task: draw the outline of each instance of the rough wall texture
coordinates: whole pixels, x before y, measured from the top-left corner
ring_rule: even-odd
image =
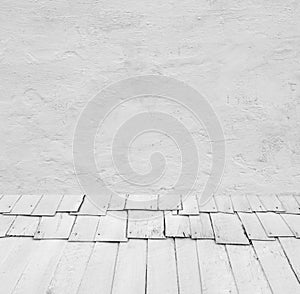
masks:
[[[77,119],[86,102],[104,86],[117,80],[136,75],[147,74],[161,74],[177,78],[188,83],[208,98],[220,118],[225,132],[227,151],[226,168],[220,191],[233,189],[257,191],[294,191],[300,188],[300,11],[299,1],[184,1],[113,1],[86,0],[82,1],[21,1],[1,0],[0,7],[0,171],[1,192],[10,193],[62,192],[73,193],[80,191],[73,168],[72,153],[72,138]]]

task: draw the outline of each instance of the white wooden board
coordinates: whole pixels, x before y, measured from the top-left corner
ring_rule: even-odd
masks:
[[[112,194],[109,203],[107,211],[108,210],[116,211],[119,210],[124,210],[125,208],[126,202],[128,195],[122,195]]]
[[[198,202],[195,194],[191,194],[182,199],[182,205],[183,209],[179,211],[179,214],[184,215],[198,215],[199,213],[199,211]]]
[[[41,195],[22,195],[16,203],[10,213],[10,214],[21,215],[31,215],[36,206],[40,200],[41,199]]]
[[[214,239],[214,235],[210,218],[209,213],[201,213],[197,216],[189,216],[191,231],[191,237],[194,239]]]
[[[133,194],[135,195],[129,195],[126,201],[125,209],[130,210],[158,210],[158,196],[156,195],[147,195],[149,194],[141,195],[137,195]]]
[[[84,195],[64,195],[62,200],[58,207],[57,212],[77,212],[79,209],[83,201]]]
[[[22,195],[5,195],[1,197],[0,202],[0,213],[9,213],[12,209],[15,204],[21,196]]]
[[[10,251],[13,250],[13,249],[19,241],[19,238],[11,237],[13,238],[0,238],[0,266],[9,256]]]
[[[281,214],[282,217],[285,221],[290,229],[293,233],[296,238],[300,238],[300,216],[291,214]]]
[[[73,213],[73,214],[78,215],[95,216],[105,215],[106,213],[106,209],[101,209],[95,206],[96,205],[92,203],[86,195],[80,207],[78,212]]]
[[[278,194],[277,196],[283,207],[286,212],[287,213],[296,214],[300,214],[300,205],[296,200],[292,193],[288,194]]]
[[[252,210],[249,202],[245,194],[239,193],[233,193],[235,194],[231,194],[231,199],[234,211],[239,212],[252,212]]]
[[[216,212],[218,211],[217,206],[215,202],[215,201],[214,197],[211,197],[207,202],[203,204],[201,201],[201,200],[200,196],[196,197],[198,198],[198,202],[199,212]]]
[[[253,194],[248,194],[247,196],[246,194],[249,203],[252,210],[252,211],[257,212],[262,212],[267,211],[265,207],[263,205],[258,196],[259,195]]]
[[[17,216],[7,233],[8,236],[34,236],[35,233],[38,227],[40,219],[40,217],[26,216],[24,216],[20,215],[22,216]]]
[[[0,215],[0,237],[4,237],[8,231],[14,221],[16,217],[15,216],[7,215]]]
[[[217,195],[215,196],[215,200],[217,207],[217,208],[219,212],[228,213],[234,213],[231,201],[230,196],[222,195]]]
[[[69,239],[69,241],[80,241],[82,242],[87,241],[94,241],[96,232],[98,225],[99,221],[99,217],[97,216],[77,216],[76,219],[75,223],[72,229]]]
[[[285,210],[281,203],[278,199],[275,194],[271,194],[269,195],[261,195],[259,196],[260,200],[267,211],[274,212],[284,212]]]
[[[291,293],[300,293],[300,284],[297,280],[295,275],[291,268],[285,255],[280,245],[277,241],[270,242],[266,241],[253,241],[253,246],[268,280],[272,290],[274,294]]]
[[[158,198],[158,206],[159,210],[180,210],[182,209],[181,196],[180,194],[167,194],[165,195],[159,195]]]
[[[165,233],[167,237],[190,237],[191,235],[189,217],[184,215],[172,215],[170,212],[166,211],[165,214],[165,224],[166,228]]]
[[[46,195],[43,195],[38,203],[32,213],[32,215],[45,216],[54,216],[60,203],[62,199],[63,195],[56,194],[52,195],[48,194],[44,194]]]

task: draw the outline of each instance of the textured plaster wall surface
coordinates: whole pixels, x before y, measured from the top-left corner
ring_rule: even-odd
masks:
[[[269,192],[274,191],[295,191],[300,189],[300,7],[299,1],[234,1],[169,1],[97,0],[67,1],[31,1],[1,0],[0,6],[0,192],[11,193],[75,193],[80,191],[73,168],[72,149],[73,132],[80,113],[87,102],[105,86],[118,80],[137,75],[156,74],[170,76],[183,81],[194,87],[210,101],[221,121],[226,139],[226,167],[220,188],[221,192],[233,190]],[[172,145],[167,138],[145,137],[139,150],[150,153],[154,140],[164,146]],[[100,170],[107,175],[109,185],[115,185],[109,176],[113,176],[112,166],[104,160]],[[199,148],[202,153],[203,172],[209,168],[207,148],[199,143]],[[144,153],[137,153],[136,169],[148,168]],[[170,162],[177,166],[178,152],[170,147],[162,147],[169,150]],[[102,156],[105,137],[99,140],[98,156]],[[168,179],[158,189],[169,186]],[[136,101],[136,107],[145,107],[142,103]],[[164,109],[172,111],[171,106],[165,105]]]

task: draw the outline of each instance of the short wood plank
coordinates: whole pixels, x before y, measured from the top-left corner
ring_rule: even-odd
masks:
[[[95,241],[108,241],[113,242],[117,241],[120,242],[127,241],[127,212],[125,211],[116,211],[112,212],[108,212],[106,216],[101,216],[100,219],[95,237]]]
[[[95,216],[77,216],[76,219],[75,223],[72,229],[69,239],[69,241],[78,241],[85,242],[94,241],[96,232],[98,225],[99,221],[99,217]]]
[[[248,200],[246,196],[246,195],[239,193],[235,193],[237,194],[231,194],[231,199],[234,211],[237,212],[252,212],[252,210]]]
[[[271,237],[268,237],[263,227],[256,214],[254,213],[245,213],[239,212],[238,214],[240,218],[245,229],[247,235],[250,240],[267,240],[271,241],[275,239]]]
[[[199,213],[199,211],[198,202],[195,194],[192,194],[182,199],[182,205],[183,209],[179,211],[179,214],[184,215],[198,215]]]
[[[178,293],[178,284],[176,266],[175,252],[174,247],[174,243],[173,239],[166,239],[164,240],[148,240],[148,258],[147,265],[148,263],[147,272],[147,294],[171,294]]]
[[[86,269],[87,264],[91,255],[95,243],[69,242],[67,242],[66,246],[61,257],[47,290],[45,293],[65,294],[66,293],[77,293],[81,280]]]
[[[128,213],[128,221],[127,238],[139,238],[160,239],[165,238],[164,233],[164,216],[162,211],[141,211],[130,210]]]
[[[257,213],[257,215],[264,228],[266,232],[267,236],[274,237],[294,236],[293,235],[293,234],[281,216],[282,215],[272,212],[267,212],[263,213]]]
[[[203,293],[237,293],[237,291],[234,279],[229,262],[224,245],[217,244],[212,240],[196,240],[197,244],[199,263],[200,270],[201,274],[202,288]]]
[[[34,236],[35,233],[38,227],[40,219],[39,217],[27,216],[17,216],[7,233],[7,236]]]
[[[281,214],[282,217],[285,221],[290,229],[293,233],[296,238],[300,238],[300,216],[291,214]]]
[[[181,196],[180,194],[167,194],[165,195],[159,195],[158,198],[158,206],[159,210],[180,210],[182,209]]]
[[[253,244],[256,254],[258,257],[272,290],[274,294],[291,293],[300,293],[300,284],[291,268],[287,259],[280,245],[277,241],[270,242],[266,241],[253,241]]]
[[[216,203],[218,211],[218,212],[229,213],[234,213],[233,207],[231,201],[230,196],[222,195],[216,195],[215,198]]]
[[[265,294],[272,293],[263,271],[259,262],[258,261],[252,246],[226,245],[228,255],[237,286],[239,293],[250,294],[257,293]]]
[[[64,195],[62,201],[61,201],[57,210],[57,212],[78,212],[79,209],[83,201],[84,197],[84,195]]]
[[[72,214],[78,215],[95,216],[105,215],[106,213],[106,209],[104,209],[96,207],[96,205],[91,202],[88,197],[85,197],[82,204],[81,205],[79,211]]]
[[[211,214],[213,227],[217,243],[222,244],[249,244],[249,241],[245,234],[243,229],[242,224],[236,214],[215,213]]]
[[[201,293],[201,281],[199,267],[198,262],[197,245],[195,240],[187,239],[183,239],[177,238],[175,239],[176,251],[176,255],[178,275],[179,287],[179,293],[184,294],[197,294]]]
[[[158,196],[156,195],[137,195],[133,194],[135,195],[129,195],[126,202],[125,209],[130,210],[158,210]]]
[[[6,236],[6,234],[14,221],[16,217],[17,216],[5,215],[0,215],[0,237],[2,237]]]
[[[0,213],[9,213],[12,209],[17,201],[18,201],[21,196],[22,195],[3,195],[0,200]]]
[[[68,239],[75,221],[75,216],[70,215],[66,213],[57,213],[54,217],[50,217],[48,216],[42,217],[40,223],[34,236],[35,239]]]
[[[84,274],[77,293],[80,294],[87,294],[85,293],[94,294],[102,293],[105,294],[110,294],[111,292],[112,286],[115,267],[116,259],[118,251],[118,243],[106,243],[96,243],[94,247],[93,251],[89,260]]]
[[[124,210],[125,208],[126,202],[128,195],[122,195],[112,194],[110,200],[107,211],[113,211]]]
[[[284,212],[285,210],[284,208],[278,199],[275,194],[272,194],[268,195],[260,195],[259,197],[263,205],[266,209],[267,211],[274,212]]]
[[[210,218],[209,213],[201,213],[197,216],[189,216],[191,231],[191,235],[192,239],[214,239],[214,235]]]
[[[215,202],[215,201],[214,197],[211,197],[207,202],[203,203],[202,204],[201,199],[198,195],[198,202],[199,212],[216,212],[218,211],[217,206]]]
[[[48,241],[42,240],[44,241],[35,241],[37,244],[37,248],[30,257],[30,261],[24,270],[12,294],[35,293],[45,293],[53,275],[64,248],[67,242],[55,240]]]
[[[265,207],[263,205],[258,196],[259,195],[253,194],[250,194],[246,195],[249,202],[250,206],[252,210],[252,211],[257,212],[262,212],[267,211]]]
[[[146,275],[147,247],[147,240],[130,240],[129,242],[120,244],[116,265],[112,294],[121,294],[125,293],[136,294],[145,293],[146,281],[145,282]]]
[[[189,218],[188,216],[180,215],[173,215],[169,212],[165,211],[165,219],[166,231],[165,233],[167,237],[190,237],[191,235],[190,225]]]
[[[300,282],[300,239],[292,238],[279,238],[281,244],[283,248],[291,266],[292,266],[293,270],[297,277],[299,282]]]
[[[44,194],[46,195],[43,195],[35,208],[32,213],[32,215],[41,216],[54,216],[60,203],[62,199],[63,195],[56,194],[52,195],[48,194]]]
[[[40,200],[41,199],[41,195],[22,195],[16,203],[10,213],[10,214],[19,215],[31,215],[36,206]]]
[[[277,196],[283,207],[286,213],[295,214],[300,214],[300,205],[296,200],[292,193],[288,194],[284,193],[285,194],[281,193],[282,194],[278,194]]]

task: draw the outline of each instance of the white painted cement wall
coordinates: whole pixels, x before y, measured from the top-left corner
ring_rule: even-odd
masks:
[[[1,0],[0,6],[0,192],[9,193],[74,193],[80,191],[73,168],[72,155],[72,138],[77,119],[86,102],[104,86],[117,80],[136,75],[149,74],[162,74],[185,81],[207,97],[220,117],[225,133],[227,149],[227,164],[220,192],[238,188],[247,191],[295,191],[300,189],[300,11],[299,1],[254,1],[250,0],[242,1],[137,1],[130,0],[114,1],[78,0],[72,1],[33,1]]]

